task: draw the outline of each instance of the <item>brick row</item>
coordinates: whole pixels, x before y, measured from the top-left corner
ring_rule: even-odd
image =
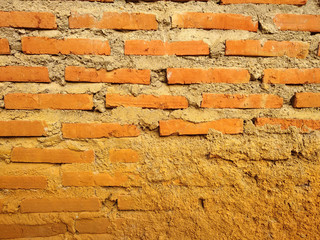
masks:
[[[64,234],[67,232],[67,226],[63,223],[47,223],[49,224],[37,225],[13,224],[0,224],[0,239],[24,238],[46,237],[57,236],[55,235]]]
[[[148,95],[140,95],[136,97],[128,95],[112,94],[106,94],[106,106],[109,107],[115,107],[122,106],[129,107],[127,106],[138,107],[147,108],[170,109],[183,109],[188,107],[188,102],[186,98],[181,96],[174,96],[164,95],[160,96]]]
[[[108,12],[104,12],[102,17],[100,20],[96,20],[92,15],[88,14],[83,14],[73,13],[69,18],[69,26],[71,29],[80,28],[88,28],[107,29],[130,30],[158,30],[158,24],[155,15],[151,14],[137,13],[124,13]]]
[[[93,150],[83,151],[75,151],[67,149],[51,149],[29,148],[16,147],[12,149],[11,157],[11,161],[14,162],[40,163],[89,163],[94,161],[95,156]]]
[[[42,176],[0,176],[0,189],[45,189],[47,186],[47,181],[46,177]]]
[[[90,212],[99,211],[101,207],[101,204],[98,198],[89,198],[85,199],[79,198],[61,198],[59,199],[26,199],[22,201],[20,206],[22,213],[37,213],[60,212],[81,212],[85,211]]]
[[[13,120],[11,121],[0,121],[0,137],[29,137],[42,136],[46,136],[46,131],[47,125],[45,122],[41,121],[27,121]]]
[[[0,11],[0,27],[26,28],[39,29],[57,29],[56,20],[56,18],[54,14],[46,12],[30,12],[16,11],[8,12]]]
[[[28,110],[41,109],[54,109],[75,110],[91,110],[93,107],[93,96],[86,94],[37,94],[15,93],[10,93],[5,95],[4,100],[6,110],[7,109],[24,109]]]
[[[84,186],[89,187],[100,186],[117,187],[136,186],[140,186],[141,184],[139,175],[132,173],[114,172],[113,174],[105,173],[101,173],[95,174],[91,172],[64,172],[62,176],[62,182],[63,186],[67,186],[82,187]]]

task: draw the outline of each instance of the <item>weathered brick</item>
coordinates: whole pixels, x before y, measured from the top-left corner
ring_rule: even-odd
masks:
[[[87,28],[108,29],[131,30],[157,30],[158,24],[155,15],[151,14],[137,13],[126,13],[108,12],[104,12],[102,17],[100,20],[96,20],[92,15],[88,14],[83,14],[73,13],[69,18],[69,28]]]
[[[108,3],[106,2],[111,3],[115,1],[113,0],[82,0],[80,1],[84,1],[97,2],[105,2]]]
[[[107,173],[103,173],[95,174],[91,172],[64,172],[62,178],[62,184],[65,186],[79,186],[77,187],[84,186],[110,186],[114,187],[139,186],[140,184],[140,178],[137,174],[131,173],[116,172],[112,174]]]
[[[10,48],[9,43],[7,39],[1,39],[0,37],[0,54],[10,54]]]
[[[7,66],[3,67],[0,67],[0,82],[6,81],[15,82],[42,82],[46,83],[50,82],[48,70],[46,67],[35,67],[15,66]]]
[[[125,220],[120,218],[115,219],[99,218],[96,218],[92,219],[80,219],[76,220],[75,227],[77,232],[81,234],[87,233],[94,234],[92,233],[98,234],[109,233],[113,233],[122,226],[125,222]]]
[[[42,121],[26,121],[15,120],[11,121],[0,121],[0,137],[21,137],[42,136],[46,136],[46,132],[45,128],[47,127],[46,123]]]
[[[118,69],[111,71],[107,71],[104,69],[97,70],[93,68],[88,68],[72,66],[67,66],[65,70],[65,80],[73,82],[90,82],[95,83],[93,82],[106,83],[121,83],[144,84],[150,84],[150,70],[125,69]]]
[[[44,237],[57,236],[55,235],[63,234],[67,232],[67,228],[65,224],[61,223],[48,223],[50,224],[39,225],[35,225],[13,224],[0,224],[0,239],[23,238]]]
[[[3,212],[3,201],[4,200],[0,199],[0,213]]]
[[[281,108],[283,104],[283,99],[277,95],[263,94],[253,94],[249,95],[235,94],[203,94],[203,100],[200,107],[209,108],[239,108],[243,109],[266,108]]]
[[[16,147],[12,149],[11,158],[11,162],[19,162],[42,163],[89,163],[94,161],[95,156],[93,150],[83,151],[75,151],[67,149],[51,149],[29,148]]]
[[[140,131],[138,129],[135,125],[122,125],[115,123],[63,123],[62,128],[63,138],[98,138],[121,137],[135,137],[140,135]]]
[[[165,55],[175,55],[179,56],[188,55],[209,55],[209,48],[208,44],[207,44],[202,41],[188,41],[168,42],[164,42],[160,40],[144,41],[146,40],[126,40],[125,43],[125,55],[152,55],[156,56]]]
[[[58,199],[26,199],[21,202],[21,213],[36,213],[59,212],[81,212],[88,211],[90,212],[95,211],[99,211],[101,204],[98,198],[90,198],[86,199],[82,198],[62,198]]]
[[[45,189],[47,185],[47,179],[43,176],[0,176],[0,189]]]
[[[117,198],[117,204],[118,210],[125,211],[141,211],[154,210],[154,208],[145,205],[145,203],[141,203],[138,199],[133,197],[129,195],[119,195]]]
[[[164,95],[160,96],[148,95],[140,95],[136,97],[128,95],[112,94],[106,94],[106,106],[109,107],[115,107],[122,106],[129,107],[127,106],[138,107],[147,108],[170,109],[178,109],[187,108],[188,106],[188,102],[186,98],[182,96],[176,96]]]
[[[245,4],[249,3],[260,4],[280,4],[297,5],[305,5],[307,1],[308,0],[222,0],[221,3],[224,4]]]
[[[258,28],[258,22],[253,22],[251,17],[238,14],[220,13],[212,13],[190,12],[179,14],[174,14],[172,18],[172,27],[185,28],[190,28],[213,29],[221,29],[226,30],[231,29],[240,30],[244,30],[256,32]]]
[[[276,26],[281,30],[304,31],[315,32],[320,32],[320,15],[310,15],[290,14],[277,14],[274,18],[273,20]]]
[[[17,93],[11,93],[5,95],[4,100],[6,110],[7,109],[25,109],[29,110],[36,109],[54,109],[75,110],[91,110],[93,107],[93,96],[86,94],[39,94]]]
[[[26,28],[41,29],[57,29],[56,20],[56,18],[54,14],[46,12],[28,12],[16,11],[8,12],[0,11],[0,27]]]
[[[167,136],[175,134],[178,135],[203,135],[208,134],[210,128],[221,132],[225,134],[237,134],[243,132],[243,120],[239,119],[221,119],[213,121],[200,123],[194,123],[180,119],[174,119],[170,120],[164,121],[159,121],[160,136]]]
[[[138,152],[132,149],[113,149],[109,151],[109,158],[111,162],[116,162],[131,163],[135,163],[139,161],[139,156]]]
[[[22,37],[21,41],[22,43],[22,51],[26,54],[56,54],[54,55],[61,54],[66,54],[87,55],[110,55],[110,47],[108,41],[97,40],[91,39],[56,39],[44,37]]]
[[[300,92],[302,93],[296,93],[294,97],[293,103],[293,107],[298,108],[307,108],[316,107],[320,107],[320,93],[304,92]]]
[[[226,48],[225,55],[244,56],[263,56],[267,57],[278,56],[285,56],[299,58],[304,58],[308,55],[309,49],[309,44],[304,42],[292,41],[272,41],[270,40],[263,43],[259,40],[226,40]]]
[[[198,69],[176,68],[167,68],[167,76],[168,84],[182,84],[205,83],[248,83],[250,80],[250,75],[247,69],[242,69]]]
[[[316,130],[320,130],[320,120],[304,119],[291,119],[273,118],[257,118],[255,121],[255,125],[258,126],[263,126],[268,124],[271,125],[280,125],[281,129],[287,129],[291,126],[294,126],[300,129],[304,132],[309,132],[310,130],[311,129]]]
[[[265,83],[284,84],[305,84],[320,83],[320,68],[314,68],[312,69],[265,69],[264,72],[263,82]]]

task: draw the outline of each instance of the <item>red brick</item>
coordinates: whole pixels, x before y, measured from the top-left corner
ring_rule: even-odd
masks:
[[[213,121],[200,123],[194,123],[182,120],[183,119],[174,119],[170,120],[164,121],[159,121],[160,135],[163,136],[167,136],[175,134],[176,135],[203,135],[208,134],[210,128],[221,132],[225,134],[237,134],[243,132],[243,120],[239,119],[221,119]]]
[[[265,69],[264,72],[263,82],[265,83],[284,84],[305,84],[320,83],[320,68],[314,68],[312,69]]]
[[[125,69],[118,69],[111,71],[107,71],[104,69],[97,70],[93,68],[88,68],[72,66],[67,66],[65,70],[65,80],[73,82],[90,82],[95,83],[93,82],[102,83],[120,83],[143,84],[150,84],[150,70]]]
[[[200,107],[209,108],[239,108],[244,109],[265,108],[281,108],[283,104],[283,99],[277,95],[261,94],[242,95],[240,94],[203,94],[203,100]]]
[[[302,119],[290,119],[270,118],[257,118],[255,121],[255,125],[258,126],[263,126],[268,124],[271,125],[280,125],[281,129],[287,129],[291,126],[294,126],[300,129],[304,132],[309,132],[310,129],[316,130],[320,130],[320,120]]]
[[[4,98],[5,108],[8,109],[25,109],[29,110],[36,109],[53,109],[76,110],[91,110],[93,107],[93,96],[86,94],[38,94],[16,93],[12,93],[10,94],[6,94]]]
[[[75,151],[67,149],[51,149],[29,148],[16,147],[12,149],[11,158],[11,162],[19,162],[42,163],[90,163],[94,161],[95,156],[93,150],[83,151]]]
[[[61,54],[66,54],[87,55],[110,55],[110,47],[108,41],[97,40],[89,39],[56,39],[44,37],[22,37],[22,51],[27,54],[56,54],[54,55]]]
[[[107,173],[103,173],[95,174],[91,172],[64,172],[62,178],[62,182],[63,186],[78,186],[76,187],[85,186],[102,186],[117,187],[136,186],[140,186],[140,177],[136,174],[130,173],[116,172],[112,174]]]
[[[205,83],[248,83],[250,80],[250,75],[247,69],[198,69],[176,68],[167,68],[167,74],[168,84],[182,84]]]
[[[125,55],[152,55],[156,56],[165,55],[175,55],[179,56],[188,55],[209,55],[209,48],[208,44],[207,44],[202,41],[189,41],[167,42],[163,42],[159,40],[146,41],[144,40],[126,40],[125,43]]]
[[[98,198],[90,198],[86,199],[82,198],[62,198],[58,199],[27,199],[22,201],[20,207],[21,205],[21,213],[38,213],[59,212],[70,212],[99,211],[101,204]]]
[[[172,27],[185,28],[189,28],[212,29],[218,29],[229,30],[227,29],[244,30],[257,32],[258,26],[258,22],[253,22],[251,17],[238,14],[220,13],[210,13],[190,12],[179,14],[174,14],[172,18]]]
[[[73,29],[74,28],[87,28],[108,29],[131,30],[157,30],[158,24],[155,15],[151,14],[137,13],[126,13],[108,12],[104,12],[102,17],[100,20],[96,20],[92,15],[88,14],[83,14],[73,13],[69,18],[69,27]]]
[[[75,227],[77,232],[81,234],[86,234],[84,233],[91,234],[98,234],[109,233],[113,233],[121,227],[125,222],[125,220],[120,218],[115,219],[99,218],[96,218],[92,219],[80,219],[76,220]]]
[[[263,56],[267,57],[278,56],[285,56],[299,58],[304,58],[308,55],[309,49],[309,44],[304,42],[290,41],[267,41],[263,43],[259,40],[226,40],[226,50],[225,55],[246,56]]]
[[[249,3],[260,4],[280,4],[297,5],[305,5],[307,1],[308,0],[222,0],[221,3],[224,4],[245,4]]]
[[[281,30],[304,31],[315,32],[320,32],[320,15],[309,15],[289,14],[277,14],[274,18],[273,20],[276,26]]]
[[[186,98],[182,96],[176,96],[164,95],[160,96],[148,95],[140,95],[136,97],[128,95],[112,94],[106,94],[106,106],[109,107],[115,107],[122,106],[129,107],[127,106],[136,107],[148,108],[169,109],[178,109],[187,108],[188,106],[188,102]]]
[[[140,135],[140,131],[138,129],[135,125],[122,125],[115,123],[63,123],[62,126],[63,138],[98,138],[121,137],[135,137]]]
[[[47,127],[46,123],[42,121],[26,121],[15,120],[11,121],[0,121],[0,137],[21,137],[42,136],[46,136],[46,132],[45,128]]]
[[[298,108],[307,108],[316,107],[320,107],[320,93],[304,92],[300,92],[302,93],[296,93],[294,97],[293,106],[293,107]]]
[[[56,18],[54,14],[46,12],[21,12],[16,11],[8,12],[0,11],[0,27],[26,28],[43,29],[57,29],[56,20]]]
[[[15,82],[42,82],[46,83],[50,82],[48,70],[46,67],[35,67],[15,66],[7,66],[3,67],[0,67],[0,82],[6,81]]]
[[[113,149],[109,151],[109,158],[111,162],[117,162],[130,163],[134,163],[139,162],[139,156],[138,152],[132,149]]]
[[[10,54],[10,48],[9,43],[7,39],[1,39],[0,37],[0,54]]]
[[[0,224],[0,239],[17,238],[23,238],[44,237],[48,237],[66,233],[67,232],[67,228],[65,224],[61,223],[48,223],[50,224],[39,225],[35,225],[13,224]]]
[[[0,189],[45,189],[47,185],[47,181],[45,177],[43,176],[0,176]]]

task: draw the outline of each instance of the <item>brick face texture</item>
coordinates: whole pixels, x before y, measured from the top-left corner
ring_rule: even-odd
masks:
[[[67,0],[61,1],[13,0],[0,2],[0,239],[250,239],[319,239],[320,145],[320,6],[318,0],[129,0],[125,1],[105,0]]]

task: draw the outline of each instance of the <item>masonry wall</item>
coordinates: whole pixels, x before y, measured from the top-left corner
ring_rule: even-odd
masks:
[[[0,5],[0,239],[269,239],[319,239],[320,233],[319,208],[320,200],[320,49],[320,4],[315,0],[264,0],[142,1],[102,0],[98,1],[18,0],[1,0]]]

